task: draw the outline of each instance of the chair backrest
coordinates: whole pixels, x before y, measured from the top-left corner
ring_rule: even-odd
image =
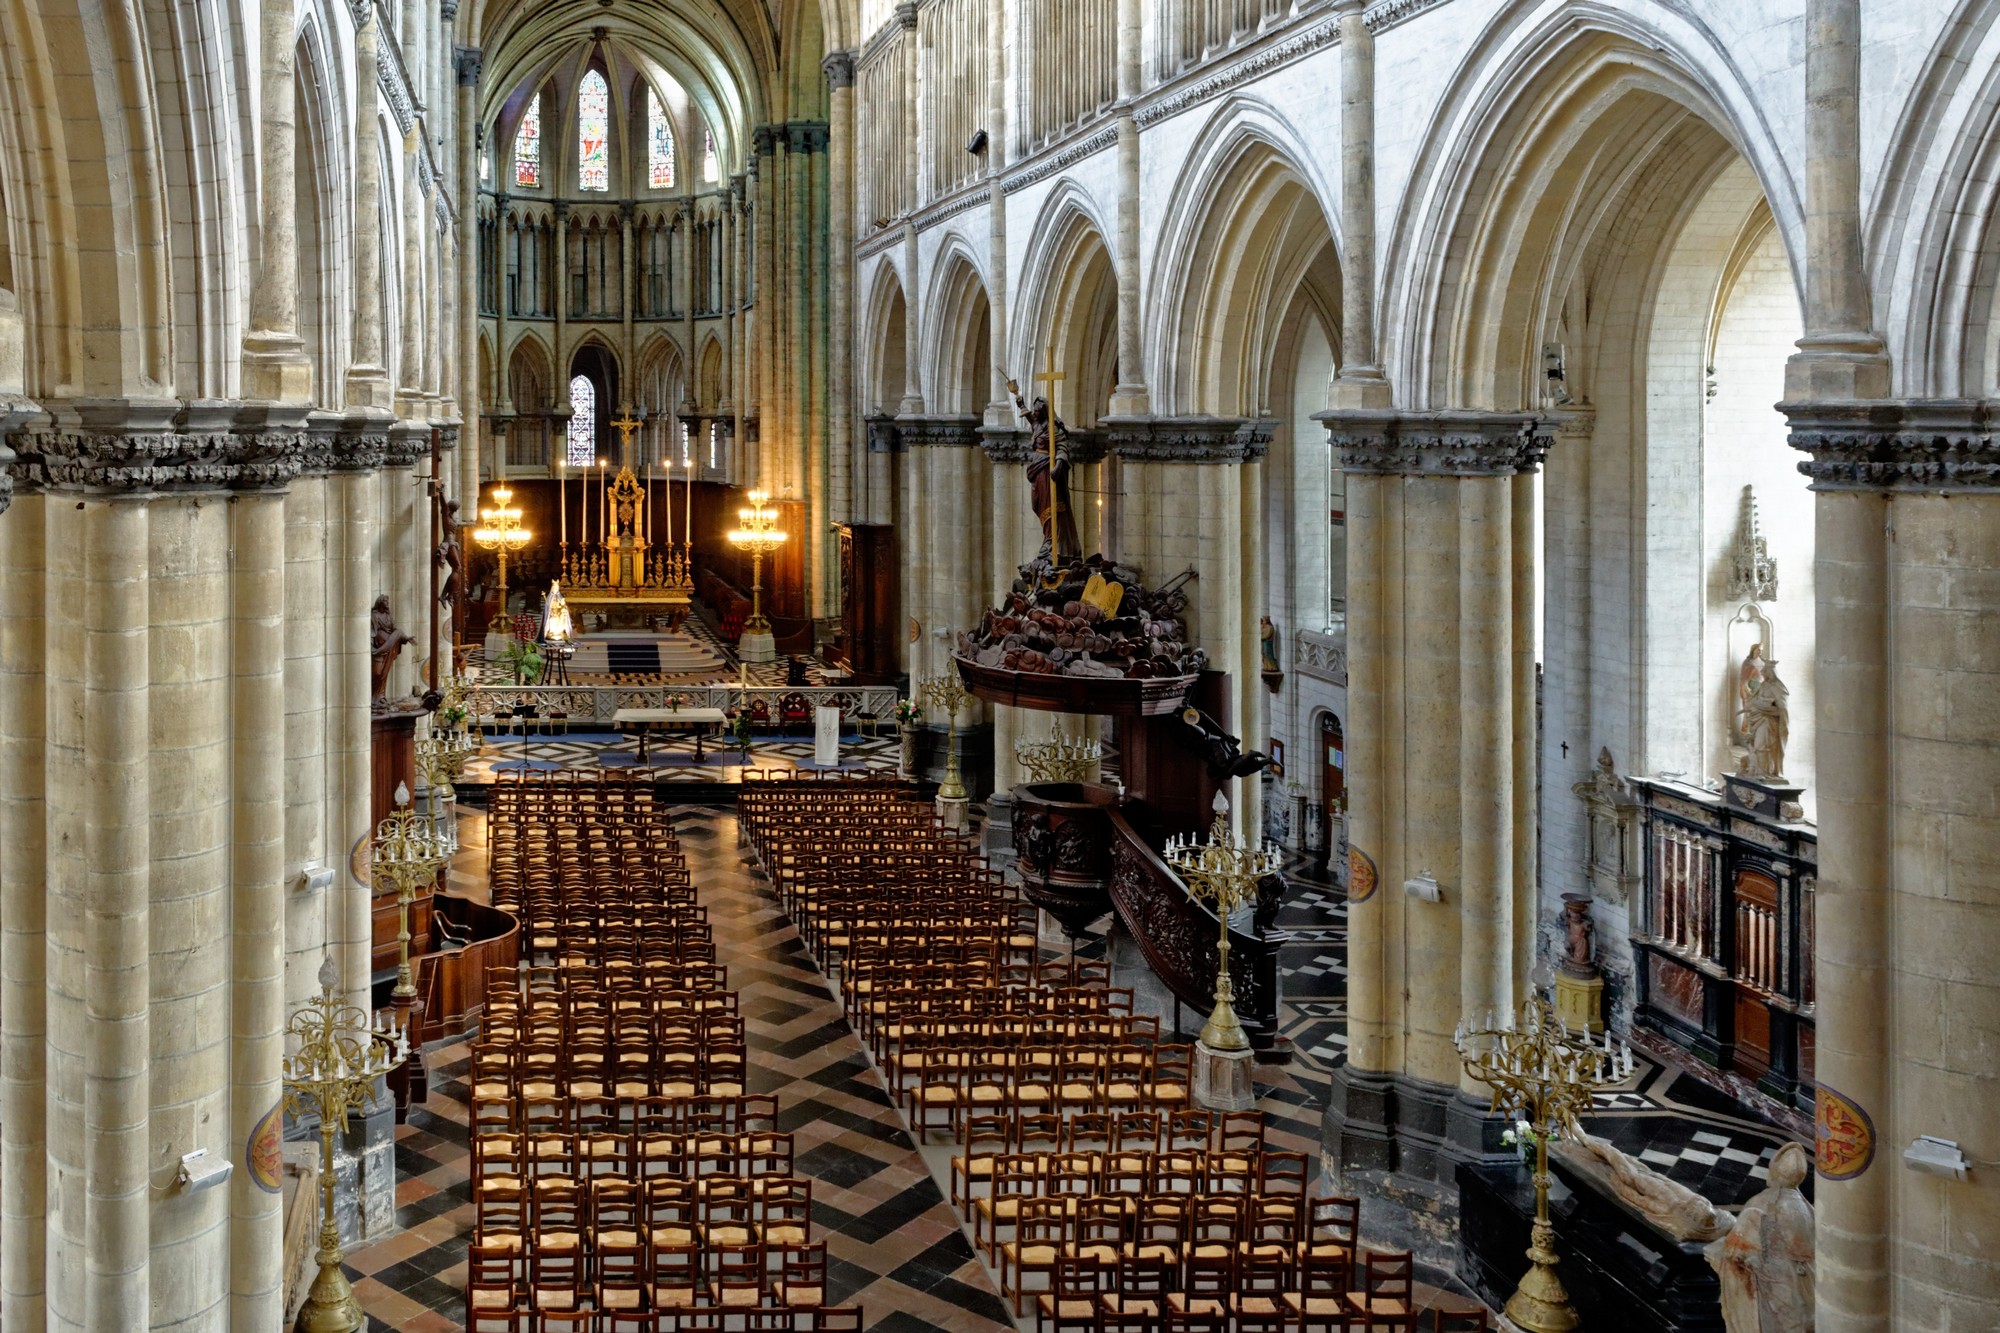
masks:
[[[1414,1274],[1413,1253],[1409,1251],[1393,1252],[1374,1252],[1367,1255],[1363,1275],[1363,1293],[1370,1298],[1409,1301],[1412,1297]]]

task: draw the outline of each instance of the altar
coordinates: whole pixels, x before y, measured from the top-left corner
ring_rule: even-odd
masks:
[[[668,490],[664,542],[655,542],[654,481],[650,474],[643,484],[628,465],[607,483],[601,472],[596,489],[598,540],[578,542],[573,550],[564,533],[560,554],[561,582],[567,599],[582,615],[596,614],[609,628],[652,628],[662,624],[669,632],[678,630],[691,611],[693,592],[691,540],[674,541],[671,495],[672,477],[664,479]],[[593,489],[586,478],[584,512],[590,514]],[[692,478],[685,484],[689,494],[689,535],[691,535]]]

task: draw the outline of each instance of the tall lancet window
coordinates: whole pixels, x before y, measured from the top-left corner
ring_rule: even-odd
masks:
[[[590,70],[581,82],[578,98],[578,131],[579,141],[578,170],[580,191],[608,191],[609,94],[605,79],[598,71]]]
[[[649,91],[649,158],[650,162],[649,183],[653,189],[673,189],[676,183],[673,135],[667,111],[657,91]]]
[[[570,466],[587,468],[594,466],[596,457],[596,394],[593,382],[587,376],[575,376],[570,387],[570,402],[572,413],[568,428],[567,449],[567,461]]]
[[[541,125],[540,96],[538,92],[530,100],[517,130],[514,147],[514,178],[517,187],[537,188],[541,182]]]
[[[715,183],[719,178],[719,161],[712,132],[704,131],[703,171],[705,183]]]

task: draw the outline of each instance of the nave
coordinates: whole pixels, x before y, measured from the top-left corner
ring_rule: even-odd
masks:
[[[1185,1075],[1155,1016],[1130,1014],[1131,989],[1107,982],[1107,967],[1035,944],[1032,914],[906,788],[875,781],[754,783],[745,797],[746,837],[734,811],[651,803],[652,791],[625,781],[505,781],[490,789],[491,811],[461,813],[463,850],[451,873],[452,892],[521,905],[530,924],[517,1018],[503,1000],[470,1043],[441,1044],[432,1053],[429,1099],[397,1131],[397,1232],[350,1255],[347,1266],[372,1329],[845,1328],[844,1316],[780,1309],[786,1252],[796,1261],[823,1251],[825,1308],[857,1309],[862,1328],[912,1332],[1037,1326],[1038,1305],[1057,1281],[1116,1286],[1121,1277],[1141,1316],[1148,1282],[1166,1289],[1149,1323],[1163,1329],[1173,1303],[1190,1301],[1187,1328],[1269,1326],[1202,1322],[1202,1283],[1232,1285],[1259,1232],[1301,1239],[1357,1205],[1316,1201],[1318,1106],[1324,1094],[1276,1067],[1259,1071],[1259,1109],[1225,1118],[1190,1105]],[[609,902],[561,921],[520,900],[507,860],[521,847],[511,809],[521,793],[558,788],[645,791],[663,892],[642,956],[681,993],[726,1014],[732,995],[748,1067],[739,1075],[728,1023],[684,1076],[657,1008],[643,1062],[629,1043],[614,1043],[610,1078],[593,1074],[594,1047],[575,1038],[584,995],[631,994],[612,979],[621,970]],[[585,1311],[605,1295],[603,1258],[619,1251],[620,1181],[640,1182],[646,1305],[667,1309],[683,1294],[662,1274],[685,1246],[652,1243],[658,1181],[743,1179],[754,1191],[810,1193],[810,1237],[803,1245],[767,1244],[758,1323],[743,1305],[726,1303],[718,1261],[742,1255],[723,1241],[703,1253],[697,1286],[715,1305],[696,1297],[681,1314],[570,1323],[563,1294],[571,1254],[580,1248],[574,1288]],[[562,1066],[535,1066],[532,1014],[556,1012],[547,987],[560,976],[568,996]],[[521,1238],[509,1290],[521,1313],[494,1312],[474,1261]],[[695,930],[679,933],[675,970],[658,962],[661,916],[713,932],[713,972]],[[1303,1271],[1295,1241],[1281,1280],[1268,1262],[1242,1266],[1242,1278],[1296,1292]],[[491,1054],[514,1053],[510,1109],[493,1102]],[[1144,1253],[1124,1265],[1093,1263],[1128,1242]],[[1045,1034],[1010,1058],[1002,1032]],[[586,1103],[611,1092],[615,1116],[593,1121]],[[1229,1263],[1198,1242],[1226,1232]],[[686,1118],[697,1102],[718,1119],[694,1129]],[[1099,1301],[1079,1325],[1073,1296],[1066,1327],[1093,1327]],[[1417,1285],[1423,1301],[1472,1308]],[[507,1211],[519,1188],[526,1211],[517,1225]],[[1351,1215],[1335,1248],[1352,1250]],[[564,1128],[527,1127],[547,1112]],[[579,944],[594,914],[594,952]],[[680,1107],[681,1131],[667,1124],[667,1106]],[[722,983],[710,991],[679,991],[691,982]]]

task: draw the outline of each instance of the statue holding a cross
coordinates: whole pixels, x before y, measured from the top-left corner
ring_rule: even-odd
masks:
[[[1033,505],[1045,537],[1039,558],[1059,569],[1081,561],[1082,555],[1070,485],[1071,462],[1067,450],[1067,431],[1046,395],[1038,395],[1032,406],[1023,400],[1017,382],[1010,378],[1006,386],[1033,432],[1033,453],[1026,467]],[[1034,378],[1052,394],[1055,384],[1066,377],[1056,370],[1051,350],[1047,372]]]

